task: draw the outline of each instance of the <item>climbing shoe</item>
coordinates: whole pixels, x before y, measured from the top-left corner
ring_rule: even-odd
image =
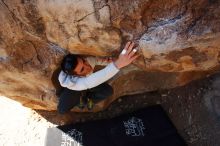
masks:
[[[80,96],[80,100],[78,106],[81,110],[82,109],[85,107],[85,103],[82,96],[81,98]]]
[[[92,110],[94,106],[94,103],[92,99],[90,98],[88,98],[87,101],[87,106],[88,110]]]

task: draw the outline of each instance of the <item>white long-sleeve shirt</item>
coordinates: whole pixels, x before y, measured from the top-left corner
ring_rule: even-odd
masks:
[[[69,75],[62,71],[60,73],[58,78],[61,86],[73,90],[79,91],[89,89],[97,86],[105,82],[111,78],[119,72],[119,70],[115,65],[113,62],[109,64],[105,67],[105,68],[94,73],[92,73],[88,75],[85,77],[76,76],[72,75]],[[93,69],[96,65],[106,65],[106,63],[104,62],[100,62],[97,58],[93,57],[87,57],[86,59]]]

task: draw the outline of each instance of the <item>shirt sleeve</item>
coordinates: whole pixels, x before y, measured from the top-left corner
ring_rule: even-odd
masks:
[[[97,86],[105,82],[111,78],[116,74],[120,71],[119,70],[114,64],[115,63],[109,63],[105,68],[90,75],[86,77],[80,77],[68,75],[62,71],[60,72],[59,77],[59,81],[62,87],[65,87],[69,89],[79,91],[89,89]]]

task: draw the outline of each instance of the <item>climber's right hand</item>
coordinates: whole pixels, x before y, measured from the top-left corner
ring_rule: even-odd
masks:
[[[136,52],[138,51],[135,49],[133,49],[133,48],[135,44],[134,42],[127,42],[124,48],[116,61],[114,62],[117,68],[119,68],[119,69],[124,67],[130,64],[138,57],[139,57],[139,54],[138,56]]]

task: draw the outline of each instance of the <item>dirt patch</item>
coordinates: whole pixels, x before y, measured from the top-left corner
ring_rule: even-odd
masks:
[[[37,111],[47,119],[57,124],[63,124],[75,122],[82,122],[100,119],[106,119],[121,115],[122,114],[131,112],[148,106],[157,104],[161,104],[184,139],[185,139],[189,146],[216,146],[220,145],[220,132],[219,110],[218,108],[220,103],[218,102],[213,103],[213,101],[217,101],[220,97],[219,95],[214,95],[216,92],[216,87],[220,87],[220,74],[217,74],[210,77],[197,81],[195,81],[185,86],[176,88],[169,90],[165,90],[154,92],[150,92],[142,94],[121,97],[116,101],[106,110],[102,112],[94,113],[69,113],[65,115],[60,115],[55,112],[49,112]]]

